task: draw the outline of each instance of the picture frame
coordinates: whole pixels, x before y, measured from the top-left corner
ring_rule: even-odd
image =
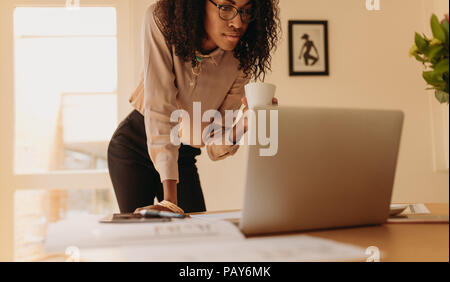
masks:
[[[330,75],[329,66],[328,25],[328,21],[324,20],[289,20],[289,72],[290,76],[326,76]]]

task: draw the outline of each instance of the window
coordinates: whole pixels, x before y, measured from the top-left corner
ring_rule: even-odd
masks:
[[[118,117],[118,94],[127,84],[126,77],[121,79],[123,88],[119,87],[119,69],[128,70],[128,51],[129,37],[123,31],[119,43],[118,28],[127,31],[129,27],[129,0],[90,1],[86,0],[80,9],[67,9],[63,7],[16,7],[13,14],[13,20],[14,70],[14,119],[14,152],[13,156],[14,226],[14,259],[20,261],[34,260],[43,256],[43,245],[47,228],[54,222],[88,214],[104,215],[118,210],[108,175],[106,154],[109,141],[117,125]],[[55,6],[66,4],[62,1],[55,2]],[[33,1],[37,6],[39,1]]]
[[[115,9],[110,7],[91,7],[74,10],[63,8],[25,8],[16,8],[14,17],[15,85],[15,136],[14,169],[16,174],[43,172],[59,170],[94,169],[105,169],[107,144],[114,131],[117,121],[117,38]]]

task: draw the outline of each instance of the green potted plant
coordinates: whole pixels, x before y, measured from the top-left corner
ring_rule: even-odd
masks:
[[[435,98],[441,103],[445,103],[449,104],[449,16],[445,14],[445,18],[440,22],[434,13],[431,18],[431,27],[433,35],[433,38],[429,38],[424,34],[422,36],[416,32],[415,35],[415,43],[410,50],[410,56],[416,58],[416,60],[422,63],[426,69],[423,73],[423,77],[430,87],[426,90],[435,90]]]

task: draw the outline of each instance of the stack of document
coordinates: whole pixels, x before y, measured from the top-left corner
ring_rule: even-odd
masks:
[[[170,222],[115,224],[109,224],[99,223],[100,216],[93,215],[76,215],[50,225],[47,231],[47,237],[44,246],[46,252],[51,253],[59,253],[64,252],[67,247],[72,246],[79,248],[99,248],[129,245],[136,245],[141,246],[186,243],[202,241],[242,240],[245,238],[237,228],[230,223],[225,221],[204,221],[192,219],[174,220]]]
[[[230,262],[299,261],[364,261],[366,257],[364,249],[350,245],[304,235],[287,235],[252,238],[246,238],[235,225],[216,216],[216,220],[201,218],[191,218],[160,223],[128,224],[98,224],[99,216],[80,216],[53,224],[49,227],[47,239],[44,247],[47,253],[64,253],[69,249],[78,249],[80,261],[140,261],[215,262],[226,261]]]

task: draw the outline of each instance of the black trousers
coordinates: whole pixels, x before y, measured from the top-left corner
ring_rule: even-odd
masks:
[[[163,189],[159,174],[156,170],[149,156],[143,115],[135,109],[120,124],[113,135],[108,147],[108,164],[109,172],[121,213],[128,213],[133,212],[136,208],[153,205],[155,197],[160,201],[164,200]],[[196,165],[196,156],[201,154],[201,150],[193,147],[182,144],[179,150],[178,169],[179,167],[179,182],[177,186],[178,205],[186,212],[201,212],[206,210],[203,193],[201,187],[198,172]]]

